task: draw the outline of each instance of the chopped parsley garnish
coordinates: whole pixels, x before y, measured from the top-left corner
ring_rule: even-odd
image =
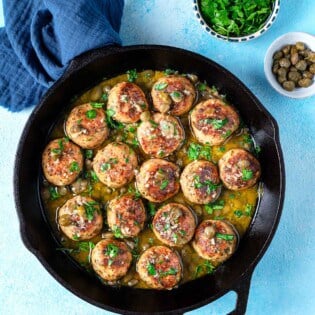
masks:
[[[168,85],[167,83],[162,82],[160,83],[155,84],[154,89],[160,91],[165,89]]]
[[[209,214],[213,214],[214,210],[221,210],[223,209],[225,204],[224,200],[220,200],[213,203],[210,203],[206,205],[205,206],[205,211]]]
[[[130,186],[128,188],[128,193],[133,194],[136,200],[140,198],[141,198],[141,194],[137,188],[134,188]]]
[[[113,262],[113,258],[117,257],[117,256],[119,252],[119,247],[113,244],[108,244],[105,249],[104,254],[108,256],[110,259],[108,261],[108,265],[111,266]]]
[[[156,208],[155,204],[154,204],[150,202],[148,202],[148,208],[150,216],[154,217],[152,216],[154,216],[156,212]]]
[[[85,150],[85,156],[87,159],[91,159],[93,156],[93,150],[87,149],[89,150]]]
[[[246,204],[244,212],[245,212],[245,215],[250,216],[252,215],[252,211],[253,205],[249,204]]]
[[[216,233],[215,237],[221,239],[225,240],[230,241],[234,239],[234,235],[228,234]]]
[[[161,150],[158,152],[158,156],[161,157],[163,157],[165,153],[163,152],[165,151]]]
[[[132,69],[130,70],[129,70],[125,73],[127,73],[127,78],[129,82],[135,82],[135,81],[138,77],[137,71],[136,69]]]
[[[230,131],[232,130],[228,130],[223,134],[222,135],[224,139],[226,139],[230,136],[232,132]]]
[[[213,191],[220,187],[220,184],[216,184],[209,180],[204,180],[202,183],[200,180],[200,176],[196,175],[194,177],[194,187],[198,189],[205,187],[206,187],[207,194],[209,194]]]
[[[161,184],[160,187],[161,190],[163,190],[168,186],[169,182],[169,180],[165,179],[164,179]]]
[[[109,127],[115,129],[121,130],[124,126],[123,124],[114,120],[113,117],[115,115],[115,111],[112,109],[107,109],[106,112],[106,121]]]
[[[208,145],[203,146],[199,144],[195,143],[191,143],[188,149],[188,152],[187,152],[189,160],[196,160],[200,157],[210,161],[211,159],[212,154],[211,151],[211,147]]]
[[[98,211],[97,207],[94,207],[99,204],[95,201],[91,201],[84,203],[84,205],[86,216],[88,220],[88,221],[92,221],[93,220],[95,211]]]
[[[149,120],[150,124],[155,128],[156,128],[160,125],[159,124],[152,120]]]
[[[260,151],[261,153],[261,147],[257,145],[257,146],[254,147],[254,153],[257,155],[255,156],[259,155]]]
[[[87,111],[86,110],[86,114],[85,112],[87,118],[89,119],[93,119],[96,118],[97,114],[96,110],[92,109]]]
[[[103,93],[101,97],[101,100],[106,101],[108,100],[108,93]]]
[[[170,75],[176,73],[176,71],[171,69],[165,69],[164,72],[165,75]]]
[[[106,162],[101,164],[100,168],[102,172],[106,171],[110,169],[111,169],[111,168],[113,164],[117,164],[118,163],[118,159],[116,158],[111,158]]]
[[[208,118],[204,120],[206,122],[204,123],[211,124],[214,128],[215,130],[220,129],[228,123],[228,119],[227,118],[223,119],[214,119]]]
[[[132,126],[130,126],[128,130],[129,132],[134,133],[136,132],[136,128]]]
[[[82,241],[78,243],[78,249],[81,251],[86,252],[90,252],[95,246],[96,245],[92,242],[91,242]]]
[[[234,213],[235,216],[239,218],[243,215],[243,214],[242,210],[235,210]]]
[[[162,277],[164,277],[170,275],[176,275],[178,271],[178,270],[172,267],[168,270],[163,272],[161,272],[158,274]]]
[[[242,171],[242,180],[247,181],[253,178],[253,172],[252,170],[244,169]]]
[[[57,199],[61,197],[61,196],[58,191],[58,188],[53,186],[49,186],[48,190],[50,195],[50,200],[52,200],[52,201]]]
[[[95,102],[91,102],[90,105],[94,108],[98,109],[103,107],[104,105],[104,103]]]
[[[55,154],[60,155],[63,151],[64,150],[63,139],[59,139],[58,142],[58,146],[60,147],[52,149],[52,152]]]
[[[230,195],[229,193],[229,198],[232,199],[234,199],[235,198],[235,194],[231,193]]]
[[[213,272],[215,268],[211,263],[210,261],[206,261],[202,264],[200,264],[196,267],[195,272],[195,278],[199,276],[198,275],[202,272],[204,272],[208,274],[214,273]]]
[[[147,266],[147,268],[148,274],[153,276],[157,274],[157,272],[155,266],[151,263],[150,262]]]
[[[205,19],[215,31],[222,35],[230,37],[231,36],[243,36],[252,34],[259,30],[271,14],[274,0],[261,0],[257,1],[251,0],[201,0],[201,13]]]
[[[80,170],[80,168],[78,162],[74,161],[70,164],[70,169],[69,167],[70,172],[79,172]]]
[[[197,86],[197,89],[201,92],[206,90],[207,86],[205,83],[203,83],[199,82]]]
[[[113,231],[115,237],[118,238],[122,238],[124,237],[122,233],[120,228],[116,226],[114,226],[112,231]]]
[[[248,134],[244,134],[243,137],[243,143],[248,144],[252,144],[253,142],[252,137]]]
[[[79,240],[79,236],[77,234],[73,234],[72,236],[73,240],[79,241],[77,240]]]

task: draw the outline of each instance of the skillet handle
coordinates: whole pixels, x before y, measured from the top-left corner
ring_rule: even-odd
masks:
[[[236,285],[232,290],[236,292],[237,294],[237,299],[235,309],[231,312],[227,314],[230,315],[244,315],[246,311],[250,286],[251,279],[253,271],[254,270],[250,271],[244,276],[240,282],[236,284]]]

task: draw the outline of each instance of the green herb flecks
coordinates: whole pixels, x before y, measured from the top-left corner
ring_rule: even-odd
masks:
[[[137,201],[140,197],[141,199],[141,194],[137,188],[132,188],[134,187],[130,186],[128,188],[128,193],[132,194],[133,196],[134,194],[134,197]]]
[[[246,204],[244,212],[246,216],[251,216],[252,214],[253,205],[249,204]]]
[[[113,233],[116,238],[122,238],[124,237],[122,233],[120,228],[116,226],[114,226],[112,230]]]
[[[228,123],[228,119],[227,118],[223,119],[216,119],[208,118],[204,120],[206,124],[211,124],[215,130],[221,129],[223,127]]]
[[[197,85],[197,87],[198,91],[202,92],[206,90],[207,89],[207,85],[204,83],[199,82]]]
[[[169,75],[175,74],[177,72],[175,70],[169,69],[165,69],[163,72],[164,74],[168,76]]]
[[[86,110],[86,114],[85,112],[87,118],[89,119],[93,119],[96,118],[97,114],[96,110],[92,109],[87,111]]]
[[[70,164],[69,170],[71,171],[69,172],[79,172],[80,170],[80,168],[78,162],[74,161]]]
[[[274,2],[274,0],[228,0],[201,0],[201,12],[206,21],[207,21],[216,32],[225,36],[242,36],[254,33],[261,28],[271,13]]]
[[[112,164],[113,165],[118,163],[118,159],[116,158],[111,158],[106,162],[101,164],[100,169],[103,173],[104,172],[112,168]]]
[[[136,69],[133,69],[129,70],[125,73],[127,73],[127,80],[130,82],[135,82],[138,77],[137,71]]]
[[[84,207],[87,219],[89,220],[87,221],[92,221],[94,217],[94,213],[97,212],[98,212],[98,208],[95,206],[98,206],[98,203],[95,201],[91,201],[84,203]]]
[[[205,205],[205,211],[209,214],[213,214],[214,210],[221,210],[223,209],[225,204],[224,200],[218,200],[218,201]]]
[[[228,241],[230,241],[234,240],[234,237],[236,236],[229,234],[216,233],[215,237],[221,239]]]
[[[161,82],[162,83],[158,83],[154,85],[154,89],[158,91],[161,91],[165,89],[168,85],[167,83]]]
[[[147,271],[149,275],[155,276],[157,273],[155,266],[151,263],[150,262],[147,266]]]
[[[105,255],[109,257],[108,261],[108,265],[111,266],[113,262],[113,258],[116,258],[118,256],[119,252],[119,247],[111,243],[107,245],[105,250],[104,253]]]
[[[166,189],[167,185],[168,187],[169,181],[170,180],[164,179],[161,184],[160,187],[161,191],[162,190]]]
[[[178,272],[178,270],[172,267],[168,270],[163,272],[160,272],[159,275],[161,277],[165,277],[171,275],[176,275]]]
[[[235,210],[234,213],[235,216],[239,218],[243,215],[243,211],[241,210]]]
[[[104,105],[104,103],[95,102],[91,102],[90,104],[93,108],[98,109],[102,108]]]
[[[246,169],[242,169],[242,180],[247,181],[252,179],[253,177],[253,171],[245,168]]]
[[[87,150],[85,150],[84,154],[87,159],[91,159],[93,156],[93,150],[89,149]]]
[[[108,93],[103,93],[101,97],[101,100],[106,102],[108,99]]]
[[[196,175],[194,177],[194,187],[198,189],[205,187],[206,187],[206,191],[208,195],[209,194],[213,191],[215,191],[218,187],[222,186],[220,184],[216,184],[214,183],[210,180],[206,180],[202,181],[200,180],[200,176]]]
[[[63,144],[64,139],[59,139],[58,142],[58,146],[60,147],[56,148],[55,148],[51,150],[54,154],[59,155],[61,155],[64,149],[64,142]]]
[[[156,208],[155,204],[154,204],[150,202],[148,202],[148,211],[150,216],[152,217],[154,216],[156,212]]]
[[[48,191],[49,191],[50,199],[51,200],[53,201],[61,197],[61,196],[58,191],[58,188],[53,186],[49,186]]]
[[[205,145],[203,146],[199,144],[195,143],[191,143],[188,149],[187,154],[189,159],[192,160],[196,160],[200,158],[203,158],[209,161],[211,161],[212,151],[211,153],[211,148],[209,145]]]
[[[210,261],[206,261],[202,264],[200,264],[196,267],[195,272],[195,278],[197,278],[201,273],[212,274],[214,272],[215,268],[211,263]]]
[[[125,127],[124,126],[122,123],[121,123],[114,120],[113,117],[115,115],[115,111],[112,109],[107,109],[106,112],[106,121],[108,126],[113,129],[117,129],[119,130]]]

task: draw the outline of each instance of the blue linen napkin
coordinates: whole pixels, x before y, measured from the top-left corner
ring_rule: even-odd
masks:
[[[70,61],[75,57],[91,49],[114,44],[122,44],[118,34],[125,0],[3,0],[5,23],[5,28],[0,28],[0,104],[12,111],[20,111],[26,107],[37,103],[49,86],[62,75]]]

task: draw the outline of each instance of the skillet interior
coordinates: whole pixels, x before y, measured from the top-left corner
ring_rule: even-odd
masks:
[[[26,246],[41,262],[44,266],[61,284],[80,297],[91,303],[108,310],[121,313],[153,312],[166,314],[168,312],[183,312],[201,306],[214,300],[235,287],[243,279],[250,274],[270,243],[280,217],[284,194],[284,170],[276,122],[247,88],[229,72],[215,63],[198,55],[179,49],[162,46],[132,46],[120,48],[104,48],[89,52],[75,59],[61,79],[56,82],[33,112],[25,128],[21,138],[16,159],[14,184],[16,205],[20,220],[22,238]],[[262,149],[260,156],[264,193],[255,216],[249,229],[235,254],[213,274],[182,285],[177,289],[170,291],[143,290],[124,287],[118,289],[102,285],[100,281],[85,272],[63,253],[55,250],[58,246],[45,221],[42,211],[39,192],[39,185],[41,157],[49,132],[66,105],[74,95],[79,94],[105,77],[111,77],[132,68],[139,70],[173,68],[182,73],[196,73],[200,78],[217,87],[222,94],[227,94],[230,101],[234,104],[249,127],[257,143]]]

